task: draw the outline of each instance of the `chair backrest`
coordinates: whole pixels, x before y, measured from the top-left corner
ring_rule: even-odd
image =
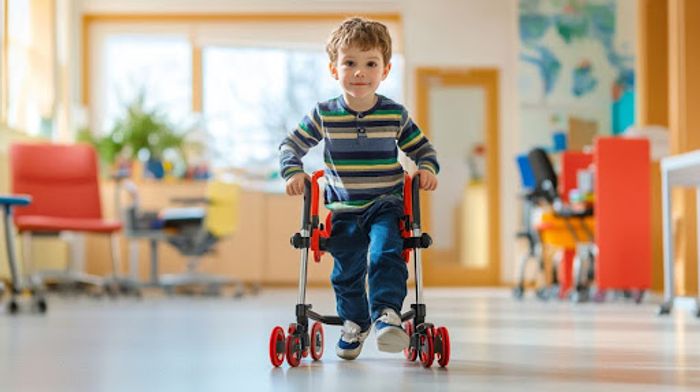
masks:
[[[558,182],[557,177],[547,153],[544,149],[537,147],[539,148],[533,148],[528,154],[528,159],[534,175],[536,184],[536,191],[540,194],[550,203],[552,203],[559,198],[558,191]]]
[[[238,223],[240,196],[240,189],[237,184],[218,181],[210,181],[207,187],[207,198],[208,202],[205,225],[207,230],[219,238],[232,233],[236,230]]]
[[[90,145],[65,145],[42,143],[38,144],[15,144],[10,147],[11,187],[13,193],[32,195],[33,201],[31,205],[16,210],[15,216],[34,215],[67,218],[88,218],[101,219],[102,216],[97,172],[98,166],[95,150]]]
[[[523,189],[528,190],[532,190],[536,188],[536,183],[531,165],[530,164],[527,155],[521,154],[516,157],[516,161],[518,166],[521,180],[521,185]]]
[[[579,170],[588,168],[593,163],[593,154],[584,152],[572,151],[564,151],[561,156],[561,197],[564,202],[569,202],[569,192],[578,186],[578,181],[577,174]]]

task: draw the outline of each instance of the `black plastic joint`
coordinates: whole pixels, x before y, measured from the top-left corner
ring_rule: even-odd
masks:
[[[429,234],[425,233],[423,233],[420,238],[420,247],[423,248],[429,248],[432,244],[432,239]]]
[[[307,237],[302,237],[300,233],[295,233],[290,239],[290,243],[293,247],[297,249],[301,249],[308,248],[310,245],[310,239]]]
[[[413,309],[415,313],[414,320],[414,325],[418,325],[424,323],[426,314],[426,308],[425,304],[411,304],[411,308]]]
[[[321,237],[323,238],[319,238],[319,249],[322,251],[326,251],[330,242],[330,240],[329,238],[325,238]]]
[[[408,215],[404,215],[401,219],[401,221],[404,230],[411,230],[411,225],[410,218]]]
[[[419,248],[424,249],[430,247],[432,244],[432,239],[427,233],[423,233],[420,237],[409,237],[404,239],[404,249],[417,249]]]
[[[311,305],[309,304],[297,304],[295,310],[297,321],[298,326],[303,326],[303,327],[305,331],[308,324],[308,316],[307,312],[311,309]]]

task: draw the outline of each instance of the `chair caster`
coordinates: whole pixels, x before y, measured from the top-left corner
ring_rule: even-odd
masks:
[[[571,298],[574,303],[581,303],[588,302],[590,299],[590,294],[588,289],[586,288],[579,288],[571,294]]]
[[[34,308],[37,312],[42,314],[46,313],[47,309],[47,305],[46,300],[42,297],[35,299],[34,306]]]
[[[513,289],[513,295],[515,299],[522,300],[524,296],[524,287],[521,285],[518,286],[514,288]]]
[[[19,306],[16,300],[14,299],[13,299],[8,303],[7,308],[8,313],[12,315],[16,315],[19,311]]]
[[[593,302],[600,303],[601,303],[605,302],[607,294],[608,293],[604,290],[597,290],[593,296]]]
[[[541,287],[543,288],[538,288],[535,293],[537,298],[542,301],[548,301],[550,298],[551,294],[550,289],[546,287]]]
[[[659,316],[670,315],[672,308],[672,303],[668,302],[664,303],[660,306],[658,313]]]

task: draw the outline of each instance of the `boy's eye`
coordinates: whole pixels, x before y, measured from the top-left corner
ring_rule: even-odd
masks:
[[[378,65],[377,62],[371,61],[367,63],[368,66],[373,68],[377,66]]]
[[[354,61],[348,60],[344,62],[344,65],[349,66],[353,66],[355,64]]]

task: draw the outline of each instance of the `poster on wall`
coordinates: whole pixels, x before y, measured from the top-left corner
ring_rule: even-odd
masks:
[[[526,144],[549,145],[553,131],[567,132],[568,121],[572,116],[594,122],[600,134],[618,134],[634,122],[634,28],[636,7],[633,2],[622,0],[519,0],[519,32],[520,44],[518,82],[521,111],[521,128]]]

